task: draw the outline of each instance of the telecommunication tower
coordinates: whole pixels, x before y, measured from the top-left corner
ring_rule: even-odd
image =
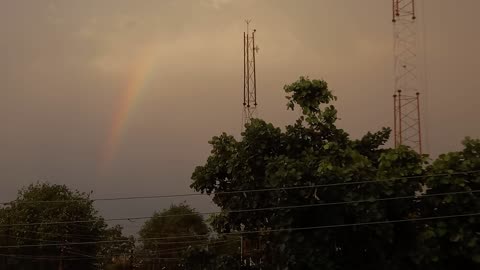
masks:
[[[257,117],[257,98],[256,75],[256,55],[259,49],[255,42],[255,38],[256,28],[250,34],[250,20],[246,20],[247,28],[247,32],[244,32],[244,79],[243,102],[242,129],[246,123],[247,123],[253,118]]]
[[[422,142],[420,108],[420,97],[417,58],[417,21],[415,0],[393,0],[393,6],[392,10],[394,29],[394,58],[395,86],[393,98],[394,100],[394,146],[405,145],[422,154]]]

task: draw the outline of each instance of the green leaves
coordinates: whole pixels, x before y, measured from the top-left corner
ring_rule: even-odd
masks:
[[[381,220],[385,215],[386,207],[374,201],[381,194],[396,194],[392,186],[333,186],[329,188],[306,189],[291,191],[280,191],[252,193],[245,193],[241,196],[222,194],[227,191],[279,187],[286,187],[361,181],[375,179],[379,156],[384,150],[379,149],[388,137],[389,129],[367,134],[361,141],[352,141],[344,131],[336,127],[337,112],[334,106],[328,104],[336,99],[328,89],[326,82],[302,77],[297,81],[285,87],[289,99],[288,108],[292,109],[298,104],[304,114],[292,125],[287,127],[285,132],[260,119],[253,119],[242,134],[241,140],[237,141],[225,133],[212,139],[212,153],[205,165],[197,167],[192,176],[193,181],[192,186],[195,190],[213,194],[213,201],[224,210],[274,207],[288,205],[312,204],[322,202],[340,202],[346,200],[371,200],[370,204],[344,205],[334,205],[330,207],[320,207],[244,213],[228,213],[215,218],[213,227],[220,231],[236,231],[245,226],[244,230],[261,230],[269,228],[280,228],[301,227]],[[378,231],[361,228],[351,228],[339,235],[335,230],[322,232],[309,231],[293,234],[280,233],[271,235],[267,238],[269,244],[265,248],[265,253],[270,259],[262,261],[276,262],[274,268],[309,269],[316,265],[330,265],[332,270],[346,264],[340,254],[347,250],[364,252],[368,236],[377,238]],[[382,236],[391,244],[395,242],[393,228],[388,228]],[[312,256],[296,253],[300,249],[310,249],[319,252]],[[378,248],[372,244],[372,248],[367,248],[369,253],[374,254]],[[353,240],[359,231],[364,233],[361,239]],[[404,217],[402,212],[391,217]],[[412,189],[399,188],[412,193]],[[397,162],[398,158],[394,158],[390,163]],[[251,258],[258,261],[262,258]],[[304,120],[308,125],[304,126]]]
[[[212,194],[214,202],[225,212],[214,219],[213,226],[219,232],[250,230],[258,231],[282,228],[296,228],[411,219],[480,211],[479,193],[414,198],[419,195],[480,189],[480,174],[457,175],[453,172],[480,170],[480,141],[467,138],[464,142],[465,148],[462,152],[443,154],[430,165],[427,156],[418,154],[405,146],[389,149],[384,146],[391,132],[389,128],[366,134],[360,139],[352,140],[346,132],[336,127],[337,111],[330,103],[336,99],[329,90],[326,82],[302,77],[295,82],[285,86],[288,101],[287,108],[292,110],[299,105],[303,115],[296,121],[282,130],[260,119],[254,119],[245,129],[238,141],[225,133],[212,140],[212,153],[205,165],[197,167],[192,176],[192,186],[195,190]],[[480,248],[478,244],[480,217],[473,217],[425,222],[407,222],[366,226],[348,226],[330,229],[295,232],[261,233],[264,244],[259,255],[251,255],[251,259],[265,269],[317,269],[320,265],[326,269],[440,269],[449,263],[467,265],[462,269],[475,269],[473,258]],[[328,204],[321,206],[241,213],[232,213],[227,210],[307,205]],[[241,195],[224,194],[234,190],[263,189],[280,188],[269,192],[246,192]],[[322,185],[320,187],[281,191],[282,187]],[[256,239],[257,235],[248,235],[247,238]],[[436,176],[445,173],[451,173],[446,176]],[[359,201],[355,203],[342,202]]]
[[[1,211],[5,214],[0,216],[0,223],[5,224],[42,223],[82,220],[90,220],[95,221],[87,224],[60,224],[56,225],[48,224],[41,224],[34,226],[20,226],[4,227],[5,232],[10,236],[6,241],[9,245],[37,245],[41,243],[54,243],[75,242],[104,240],[108,233],[107,225],[93,206],[93,201],[89,198],[90,194],[72,190],[66,186],[46,183],[36,183],[23,188],[19,192],[16,201]],[[12,255],[21,254],[34,254],[38,256],[52,256],[57,257],[62,255],[62,246],[52,246],[50,247],[34,247],[11,250]],[[83,245],[76,247],[76,251],[94,257],[104,248],[100,245]],[[69,269],[94,269],[95,260],[88,263],[81,263],[65,262],[65,266]],[[25,263],[24,267],[35,267],[39,269],[55,269],[56,265],[51,262],[44,261],[40,263],[32,264]],[[56,202],[48,203],[48,201],[66,201],[64,202]],[[34,203],[37,201],[45,201],[45,203]],[[115,244],[108,244],[114,247]]]
[[[303,109],[307,111],[318,111],[320,104],[327,104],[333,100],[337,100],[328,89],[328,85],[325,81],[321,80],[311,80],[307,77],[301,76],[297,81],[291,84],[284,87],[285,93],[290,94],[287,98],[292,106],[297,103]]]
[[[466,218],[452,218],[433,223],[429,227],[436,232],[435,236],[423,242],[421,251],[423,253],[421,264],[430,265],[436,269],[451,269],[446,266],[453,262],[465,269],[477,269],[479,262],[475,260],[479,250],[478,239],[480,218],[475,216]],[[480,153],[475,150],[480,148],[480,141],[467,138],[463,143],[465,147],[462,151],[442,154],[430,165],[426,169],[425,185],[429,188],[426,191],[427,195],[433,194],[474,190],[479,188],[475,181],[480,174],[474,173],[459,174],[460,171],[468,172],[480,169]],[[464,193],[441,196],[433,196],[420,202],[419,207],[425,215],[434,216],[443,216],[474,213],[480,211],[480,199],[478,193]]]
[[[209,230],[202,216],[187,204],[183,203],[178,205],[171,205],[169,209],[154,213],[153,217],[146,221],[139,232],[142,245],[138,253],[141,254],[147,254],[154,257],[170,257],[174,258],[183,257],[190,257],[191,261],[198,257],[190,250],[189,246],[194,244],[185,243],[185,241],[199,240],[198,236],[206,236]],[[183,269],[178,265],[176,261],[167,261],[162,264],[169,269]],[[166,242],[149,240],[149,238],[162,238],[164,237],[173,237]],[[142,266],[146,269],[152,266],[145,262]],[[181,236],[184,238],[175,239],[175,236]],[[202,253],[204,251],[195,249],[196,252]],[[192,238],[185,238],[190,235]],[[210,254],[202,254],[206,256]]]
[[[307,77],[302,76],[295,82],[284,87],[285,92],[291,95],[285,96],[289,100],[286,107],[289,109],[294,110],[296,104],[300,106],[302,113],[305,117],[307,123],[313,127],[321,128],[323,126],[331,127],[337,119],[337,112],[334,106],[330,105],[322,110],[320,106],[324,104],[328,104],[336,99],[328,88],[328,84],[322,80],[311,80]]]

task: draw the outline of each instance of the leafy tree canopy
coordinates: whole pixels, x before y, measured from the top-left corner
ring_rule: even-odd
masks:
[[[225,212],[214,219],[213,226],[217,232],[266,231],[255,235],[249,233],[248,238],[262,240],[261,256],[252,258],[254,264],[265,269],[366,269],[420,269],[427,264],[428,258],[417,255],[426,247],[425,242],[419,242],[419,234],[437,222],[403,222],[361,226],[349,226],[353,224],[411,219],[427,216],[433,205],[422,206],[415,197],[424,191],[426,185],[433,188],[427,192],[436,192],[437,178],[425,176],[438,172],[463,171],[480,168],[479,163],[471,162],[479,158],[478,141],[469,140],[466,144],[469,157],[452,155],[450,168],[442,161],[446,156],[440,158],[430,166],[426,158],[403,146],[391,150],[383,146],[389,137],[390,129],[386,128],[374,133],[368,133],[359,139],[351,139],[347,133],[336,126],[337,110],[331,103],[336,99],[325,81],[301,77],[298,81],[284,87],[288,99],[287,108],[293,110],[298,106],[302,113],[296,122],[282,129],[260,119],[253,119],[246,125],[239,141],[226,133],[214,137],[209,143],[213,146],[211,153],[204,166],[198,166],[193,173],[192,189],[212,195],[213,201]],[[477,259],[478,244],[460,242],[462,248],[470,244],[469,255],[452,254],[445,245],[438,248],[450,255],[453,262],[467,259],[470,263]],[[329,204],[325,206],[309,206],[291,209],[237,213],[228,210],[308,205]],[[321,186],[314,188],[260,192],[224,193],[229,191],[302,186]],[[337,228],[267,233],[270,229],[341,225]],[[442,178],[449,190],[466,190],[459,183],[469,178],[464,176],[454,177],[460,179]],[[478,236],[478,218],[472,218],[465,237]],[[465,205],[479,200],[477,195],[472,193]],[[478,205],[472,205],[468,210],[479,210]],[[402,199],[376,200],[401,196]],[[469,176],[478,180],[478,174]],[[465,219],[457,219],[458,224]],[[460,164],[468,161],[470,165]]]
[[[66,186],[46,183],[36,183],[21,189],[16,199],[9,205],[0,211],[0,230],[3,237],[2,245],[9,246],[17,246],[34,245],[34,247],[11,248],[7,250],[2,249],[2,253],[9,253],[8,262],[4,260],[4,265],[8,265],[12,269],[57,269],[61,266],[65,269],[95,269],[97,261],[95,258],[102,247],[98,245],[80,245],[76,246],[62,245],[64,243],[90,242],[94,241],[105,240],[110,229],[94,207],[93,202],[89,197],[90,194],[72,190]],[[60,223],[77,220],[92,220],[88,223]],[[43,244],[55,244],[50,246],[40,246]],[[53,222],[61,222],[58,224],[47,224]],[[116,232],[121,228],[115,228]],[[38,258],[49,258],[48,260]]]
[[[181,269],[182,265],[181,262],[182,254],[192,247],[204,244],[206,241],[205,237],[209,231],[208,227],[203,218],[200,214],[196,213],[194,209],[184,203],[177,205],[171,205],[171,207],[160,212],[156,212],[150,219],[146,221],[140,231],[140,240],[142,243],[142,247],[139,253],[142,257],[151,257],[142,261],[144,268],[148,266],[153,267],[157,266],[166,267],[169,269]],[[150,238],[164,238],[157,240],[153,240]]]

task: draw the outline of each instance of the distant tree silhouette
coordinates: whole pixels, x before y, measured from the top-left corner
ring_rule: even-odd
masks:
[[[36,245],[32,247],[1,249],[0,253],[6,255],[1,269],[47,270],[54,269],[63,269],[80,270],[97,269],[97,256],[102,247],[101,245],[68,245],[68,243],[87,242],[105,240],[107,235],[115,229],[118,233],[119,228],[108,229],[106,224],[93,205],[93,201],[89,198],[89,194],[71,190],[67,186],[44,183],[37,183],[21,189],[15,201],[0,211],[0,236],[1,246],[15,246]],[[43,224],[51,222],[74,221],[77,220],[92,220],[93,222],[86,223],[50,224]],[[9,224],[37,224],[35,225],[19,225],[9,226]],[[43,244],[53,244],[53,246],[40,246]],[[51,201],[64,201],[47,203]],[[115,245],[110,244],[110,248]]]

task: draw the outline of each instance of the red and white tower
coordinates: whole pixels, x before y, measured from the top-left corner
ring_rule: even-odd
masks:
[[[393,6],[392,10],[394,29],[394,58],[395,86],[393,98],[394,98],[394,141],[395,147],[402,145],[406,145],[421,154],[422,150],[421,118],[420,111],[420,95],[417,59],[417,31],[416,0],[393,0]]]

